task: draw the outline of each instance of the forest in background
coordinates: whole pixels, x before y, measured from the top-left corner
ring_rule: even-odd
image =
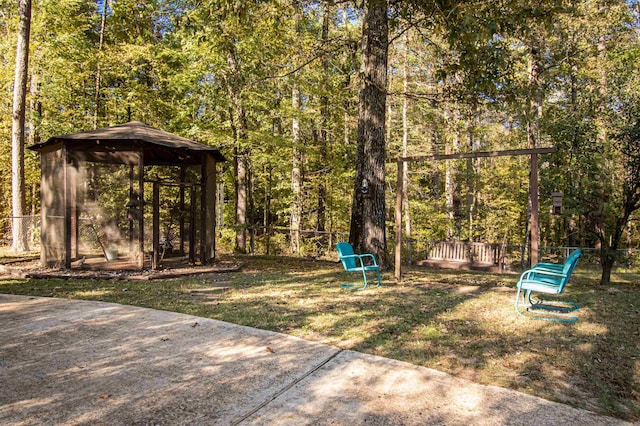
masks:
[[[26,121],[27,146],[55,135],[108,126],[134,120],[219,148],[229,160],[224,166],[225,223],[238,231],[232,243],[237,251],[246,251],[246,227],[269,227],[349,233],[354,188],[359,100],[361,81],[363,2],[226,1],[33,0]],[[395,182],[395,157],[528,148],[533,136],[537,147],[554,147],[557,152],[540,157],[540,233],[542,246],[639,248],[637,211],[640,194],[640,56],[638,3],[634,1],[511,1],[499,2],[384,2],[389,17],[385,131],[387,223],[392,228]],[[528,157],[504,157],[416,163],[407,166],[406,234],[419,239],[524,243],[528,220]],[[0,217],[11,217],[11,124],[18,11],[15,1],[0,0],[0,157]],[[39,160],[30,150],[25,152],[26,213],[39,211]],[[281,242],[295,255],[309,250],[292,233]],[[564,193],[561,215],[551,215],[551,192]]]

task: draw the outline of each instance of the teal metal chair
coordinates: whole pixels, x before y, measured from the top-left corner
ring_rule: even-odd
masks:
[[[579,305],[572,302],[546,301],[532,297],[533,293],[559,294],[563,292],[577,264],[582,251],[579,249],[570,254],[564,264],[539,263],[522,274],[518,283],[515,304],[516,311],[520,316],[534,319],[569,323],[576,322],[578,318],[568,313],[579,310]]]
[[[363,276],[363,284],[342,284],[341,287],[356,290],[364,290],[368,284],[366,273],[368,271],[375,271],[377,275],[377,283],[376,287],[381,285],[381,280],[379,266],[374,255],[372,254],[355,254],[352,245],[346,242],[341,242],[336,245],[337,252],[346,272],[361,272]]]
[[[532,269],[547,269],[556,272],[561,272],[567,262],[574,262],[573,269],[577,264],[577,260],[582,254],[582,249],[576,249],[569,255],[564,263],[552,263],[540,262],[535,264]]]

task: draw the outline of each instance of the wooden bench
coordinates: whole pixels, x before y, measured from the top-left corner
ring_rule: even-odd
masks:
[[[579,310],[579,306],[574,302],[545,301],[541,299],[533,299],[532,293],[561,294],[568,282],[581,254],[580,248],[570,254],[564,264],[544,263],[539,263],[522,274],[517,284],[517,290],[515,304],[516,312],[523,317],[541,320],[564,322],[575,322],[578,318],[567,313]]]

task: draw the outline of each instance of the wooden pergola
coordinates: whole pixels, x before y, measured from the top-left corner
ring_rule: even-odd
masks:
[[[395,242],[395,277],[398,281],[402,281],[402,264],[401,260],[402,248],[402,201],[404,190],[404,172],[403,164],[408,162],[440,161],[445,160],[470,159],[488,157],[530,155],[529,194],[531,202],[531,210],[530,227],[532,235],[531,240],[531,257],[532,263],[537,263],[539,254],[539,210],[538,187],[538,155],[555,152],[555,148],[530,148],[528,149],[493,151],[479,151],[467,153],[462,153],[439,155],[426,155],[420,156],[398,157],[396,161],[397,165],[397,176],[395,222],[396,231]]]
[[[171,184],[179,187],[181,205],[184,209],[184,190],[191,190],[191,218],[188,236],[190,261],[195,262],[195,254],[199,251],[199,261],[204,264],[215,258],[215,219],[216,163],[226,161],[218,149],[134,121],[111,127],[52,137],[45,142],[28,147],[41,155],[41,263],[46,266],[60,265],[69,268],[78,246],[79,199],[83,198],[83,188],[79,181],[79,171],[88,163],[103,163],[129,166],[129,191],[130,203],[134,204],[137,197],[140,212],[130,223],[130,236],[138,266],[143,269],[145,248],[144,203],[144,183],[153,183],[151,268],[157,266],[160,250],[159,189],[161,185]],[[176,166],[180,168],[180,182],[145,181],[145,169],[149,166]],[[192,182],[185,181],[187,167],[199,168],[199,178]],[[195,241],[197,235],[193,220],[199,212],[199,241]],[[180,222],[181,246],[185,240],[184,222]],[[137,243],[133,242],[134,228],[137,228]],[[195,211],[197,202],[200,212]],[[199,189],[199,197],[195,194]]]

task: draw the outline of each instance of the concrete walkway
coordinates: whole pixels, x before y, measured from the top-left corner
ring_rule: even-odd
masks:
[[[0,425],[66,424],[70,425],[362,425],[623,425],[621,421],[501,388],[475,384],[437,371],[383,358],[357,353],[280,334],[187,315],[107,303],[0,295]]]

